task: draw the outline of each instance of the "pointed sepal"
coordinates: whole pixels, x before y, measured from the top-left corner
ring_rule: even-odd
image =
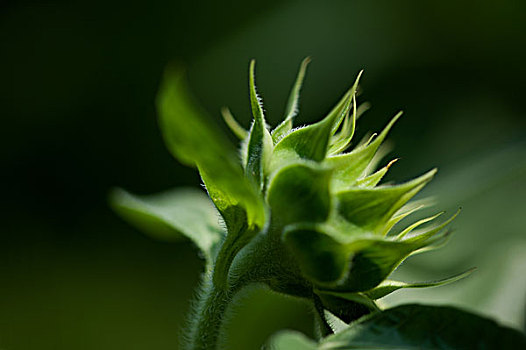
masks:
[[[236,136],[241,140],[244,140],[248,135],[248,131],[243,128],[237,121],[233,115],[228,107],[223,107],[221,110],[221,114],[225,123],[233,133]]]
[[[338,214],[347,222],[352,225],[356,232],[371,232],[379,234],[395,213],[430,181],[436,172],[436,170],[432,170],[418,178],[400,185],[383,186],[372,188],[352,188],[346,191],[338,193],[336,196],[338,203]]]
[[[433,281],[413,283],[410,283],[392,280],[386,280],[376,287],[370,290],[362,293],[371,299],[376,300],[388,295],[398,290],[408,288],[426,288],[445,285],[458,281],[467,277],[474,272],[476,268],[472,268],[464,272],[444,279]]]
[[[310,62],[310,57],[306,57],[302,62],[295,82],[290,93],[285,112],[285,117],[282,123],[275,128],[272,132],[272,137],[275,144],[284,136],[291,131],[293,127],[293,123],[294,119],[298,112],[299,108],[299,103],[300,93],[306,71],[307,67]]]
[[[377,238],[366,234],[348,234],[345,229],[329,223],[317,224],[298,224],[286,226],[283,235],[283,240],[295,258],[304,276],[320,289],[344,292],[363,292],[374,288],[387,278],[408,256],[429,248],[448,237],[448,233],[439,234],[452,219],[413,237],[402,240],[395,240],[381,237]]]
[[[275,170],[287,163],[297,159],[312,160],[318,162],[323,161],[327,154],[331,138],[337,130],[351,106],[352,102],[352,98],[357,88],[358,80],[324,119],[314,124],[293,130],[281,139],[275,146],[272,160],[271,169]]]
[[[378,136],[371,141],[359,146],[349,153],[328,157],[325,161],[329,167],[335,168],[332,187],[335,192],[341,191],[353,186],[356,182],[363,174],[373,159],[378,149],[384,140],[391,128],[401,115],[401,112],[395,116]]]
[[[328,154],[337,154],[343,151],[348,147],[352,140],[356,127],[357,112],[356,105],[356,97],[357,96],[353,95],[352,102],[352,115],[349,110],[346,115],[340,132],[333,137],[329,150]]]
[[[249,78],[250,96],[251,107],[254,120],[248,137],[247,154],[245,170],[247,176],[251,179],[258,185],[264,187],[264,179],[269,164],[273,146],[272,138],[267,128],[260,99],[257,93],[255,83],[255,60],[252,60],[250,64]]]
[[[360,179],[356,181],[355,186],[360,187],[371,188],[376,186],[382,179],[386,174],[390,168],[398,159],[395,159],[390,162],[387,165],[376,172],[370,175]]]

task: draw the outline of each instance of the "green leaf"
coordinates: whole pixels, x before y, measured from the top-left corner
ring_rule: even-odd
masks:
[[[275,147],[271,167],[274,171],[292,160],[301,159],[311,160],[319,162],[326,158],[330,139],[344,118],[351,105],[353,95],[357,87],[358,79],[353,86],[327,116],[322,120],[314,124],[294,130],[289,133],[278,142]]]
[[[161,129],[168,148],[181,163],[192,166],[212,167],[219,169],[223,172],[228,171],[236,172],[228,168],[237,167],[234,148],[223,135],[216,131],[205,114],[193,100],[187,90],[182,71],[175,68],[166,71],[163,83],[157,98],[157,105]]]
[[[254,119],[249,136],[247,152],[246,166],[245,170],[248,177],[254,180],[257,185],[263,186],[264,175],[268,166],[272,152],[273,144],[271,135],[267,129],[260,101],[256,91],[255,82],[255,60],[252,60],[250,64],[249,79],[251,107]]]
[[[300,222],[319,222],[324,221],[328,218],[331,206],[331,197],[329,191],[329,187],[331,170],[324,168],[318,164],[304,162],[289,165],[279,170],[270,181],[268,192],[267,200],[272,210],[273,216],[273,223],[282,226],[293,223]]]
[[[465,278],[471,274],[476,268],[472,268],[460,274],[447,278],[435,281],[422,282],[416,283],[410,283],[398,281],[390,280],[386,280],[376,287],[370,290],[362,293],[365,295],[374,300],[379,299],[391,293],[401,289],[408,288],[426,288],[444,285],[452,283],[460,280]]]
[[[366,112],[371,108],[371,104],[367,102],[364,102],[357,106],[356,119],[357,120]]]
[[[284,330],[277,333],[270,338],[268,344],[264,349],[273,350],[314,350],[318,349],[317,344],[301,333],[297,331],[288,330]]]
[[[332,186],[335,193],[349,188],[354,185],[356,181],[360,178],[372,160],[381,144],[391,128],[401,115],[401,112],[396,115],[378,136],[372,141],[359,146],[349,153],[328,157],[325,161],[328,166],[335,169]]]
[[[185,165],[197,166],[212,200],[225,219],[227,226],[232,225],[233,221],[247,220],[248,225],[253,226],[263,227],[265,223],[265,210],[263,201],[256,188],[245,178],[242,168],[237,159],[237,152],[224,136],[216,131],[204,114],[191,99],[187,91],[182,72],[176,69],[167,70],[157,101],[159,119],[164,138],[168,148],[175,157]]]
[[[436,172],[436,170],[432,170],[418,178],[400,185],[388,186],[384,186],[373,188],[354,188],[337,194],[339,215],[354,227],[356,232],[368,232],[381,233],[384,227],[395,213],[421,189],[424,185],[430,181]]]
[[[366,316],[355,322],[347,329],[324,339],[319,345],[319,349],[423,349],[448,350],[461,349],[465,350],[486,349],[526,349],[526,337],[521,333],[513,329],[501,326],[492,320],[451,307],[428,306],[413,304],[400,306]]]
[[[135,196],[121,189],[114,189],[110,195],[110,202],[115,211],[125,219],[153,237],[164,240],[179,240],[186,237],[198,246],[208,260],[212,258],[219,242],[225,234],[219,223],[219,214],[210,200],[203,191],[192,189],[178,189],[148,196]]]
[[[230,129],[240,140],[244,140],[248,135],[248,131],[243,128],[236,120],[232,114],[229,108],[225,107],[224,106],[221,110],[221,114],[226,124]]]
[[[285,113],[285,117],[282,123],[275,128],[272,132],[272,137],[275,144],[292,129],[294,119],[298,112],[299,104],[300,91],[302,86],[305,74],[307,67],[310,62],[310,57],[306,57],[302,62],[295,83],[292,88],[287,104]]]
[[[501,326],[494,321],[453,307],[443,306],[430,306],[414,304],[400,306],[365,316],[354,322],[348,327],[323,339],[317,344],[299,332],[287,330],[278,333],[271,337],[267,349],[278,350],[303,350],[388,349],[457,350],[457,349],[468,350],[494,349],[511,350],[526,348],[526,338],[524,334],[514,329]]]

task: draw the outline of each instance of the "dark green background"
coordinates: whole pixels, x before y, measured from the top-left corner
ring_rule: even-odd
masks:
[[[165,1],[94,1],[33,1],[3,2],[1,8],[1,87],[2,225],[0,236],[0,348],[9,350],[42,349],[175,349],[202,263],[192,245],[155,242],[127,225],[110,211],[105,198],[110,187],[120,186],[137,193],[151,193],[177,186],[200,186],[196,172],[178,165],[164,148],[156,122],[154,100],[164,67],[171,62],[185,63],[193,90],[220,129],[219,107],[227,104],[246,127],[249,122],[247,75],[249,58],[257,58],[258,88],[264,100],[269,121],[275,124],[281,117],[287,94],[301,59],[309,54],[313,59],[306,79],[299,120],[303,123],[321,118],[361,70],[365,69],[360,100],[372,102],[373,109],[360,120],[359,134],[378,129],[400,108],[406,112],[390,136],[396,150],[390,157],[402,157],[388,178],[402,181],[436,166],[442,170],[425,194],[437,196],[438,210],[463,206],[463,213],[455,223],[456,235],[444,251],[413,259],[397,274],[409,280],[438,278],[478,265],[478,273],[455,285],[422,292],[402,292],[389,303],[411,300],[459,305],[493,317],[516,328],[524,328],[526,251],[526,117],[523,106],[526,89],[526,1],[267,1],[263,2]],[[311,325],[307,308],[295,301],[258,291],[239,305],[230,327],[230,349],[256,349],[274,330],[291,326],[310,333]]]

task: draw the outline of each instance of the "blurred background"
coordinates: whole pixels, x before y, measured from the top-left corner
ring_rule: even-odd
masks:
[[[439,279],[477,265],[477,273],[454,285],[421,291],[402,291],[384,301],[385,305],[412,301],[452,304],[495,318],[501,323],[524,330],[526,310],[526,120],[523,103],[526,90],[526,1],[308,1],[223,2],[211,1],[41,1],[2,1],[0,18],[1,46],[1,101],[2,227],[0,231],[0,348],[10,350],[39,349],[178,349],[179,334],[203,265],[193,245],[156,242],[120,220],[107,206],[107,192],[116,185],[142,195],[180,186],[200,186],[198,174],[174,161],[163,146],[156,120],[154,100],[164,68],[171,62],[184,63],[194,93],[210,114],[210,122],[223,129],[218,109],[227,104],[243,125],[249,126],[247,75],[249,58],[257,58],[257,81],[270,124],[279,122],[301,58],[313,56],[304,86],[298,123],[320,119],[353,81],[359,69],[365,69],[359,101],[369,101],[373,108],[359,120],[358,134],[379,130],[400,108],[406,112],[389,137],[396,149],[383,162],[399,157],[387,180],[406,180],[436,166],[441,171],[423,194],[436,198],[436,211],[464,209],[453,225],[456,233],[445,249],[409,259],[395,274],[408,281]],[[308,308],[300,302],[256,290],[236,307],[236,315],[229,325],[229,349],[257,349],[272,332],[286,327],[313,333]]]

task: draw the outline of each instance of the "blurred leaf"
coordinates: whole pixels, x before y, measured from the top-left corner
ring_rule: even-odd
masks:
[[[515,330],[503,327],[491,320],[451,307],[441,307],[410,304],[400,306],[367,316],[351,324],[349,328],[339,333],[325,338],[320,344],[319,349],[361,349],[366,348],[383,349],[387,348],[402,349],[501,349],[526,349],[526,339],[524,335]]]
[[[526,269],[526,257],[524,253],[526,246],[526,241],[522,239],[518,240],[508,240],[492,245],[491,254],[486,250],[480,251],[479,255],[466,261],[461,265],[477,265],[477,273],[461,282],[461,286],[445,286],[438,289],[423,290],[419,289],[407,290],[403,293],[393,293],[382,299],[382,304],[390,307],[402,304],[414,302],[443,305],[452,304],[497,320],[505,325],[524,330],[524,315],[526,283],[524,276]],[[432,254],[412,259],[396,272],[396,279],[415,280],[423,279],[431,274],[444,273],[455,267],[447,269],[431,269],[443,260],[456,258],[450,254],[439,254],[445,250],[440,250]],[[422,267],[418,264],[422,261],[426,264]],[[461,236],[461,231],[455,238]]]
[[[221,114],[226,124],[230,129],[240,140],[244,140],[248,135],[248,131],[243,128],[236,120],[232,114],[229,108],[225,107],[224,106],[221,110]]]
[[[248,142],[246,165],[246,174],[259,186],[264,186],[263,181],[272,152],[273,144],[272,137],[267,129],[260,100],[256,92],[255,79],[255,60],[252,60],[250,64],[249,78],[250,94],[251,107],[254,120],[250,132]]]
[[[169,191],[154,195],[142,196],[135,196],[121,189],[114,189],[110,195],[110,201],[113,208],[125,219],[146,233],[156,238],[166,240],[177,240],[188,238],[200,249],[209,262],[214,255],[215,248],[225,233],[219,224],[220,216],[210,200],[203,191],[188,188]]]
[[[244,176],[241,166],[238,164],[236,150],[225,138],[212,127],[202,111],[193,103],[184,84],[181,71],[173,69],[167,71],[157,101],[160,123],[167,146],[174,156],[184,164],[197,166],[212,200],[223,216],[227,225],[239,225],[238,221],[245,220],[251,226],[263,227],[265,223],[265,213],[263,201],[257,191]]]
[[[301,333],[296,331],[286,330],[277,333],[271,337],[267,346],[263,349],[274,350],[314,350],[318,349],[317,344]]]
[[[282,123],[275,128],[272,132],[272,137],[275,144],[291,130],[292,130],[294,118],[298,114],[300,92],[303,82],[305,74],[307,67],[310,62],[310,57],[307,57],[302,61],[299,72],[290,94],[287,104],[285,114],[285,118]]]
[[[436,201],[441,207],[450,208],[460,204],[463,209],[462,215],[455,220],[458,231],[446,249],[413,258],[404,264],[404,268],[396,271],[396,279],[413,281],[422,280],[431,275],[450,274],[460,267],[478,266],[477,274],[461,282],[462,287],[448,286],[438,289],[424,290],[416,289],[388,295],[381,301],[385,305],[393,306],[414,301],[432,304],[454,304],[498,320],[504,324],[520,329],[524,329],[524,308],[526,300],[526,280],[523,276],[526,269],[524,224],[524,199],[526,195],[526,148],[523,139],[517,142],[507,142],[503,145],[491,147],[486,151],[475,152],[455,163],[442,167],[440,176],[425,188],[426,193],[436,193]]]
[[[430,190],[439,194],[440,204],[445,206],[456,205],[456,203],[463,202],[489,190],[497,188],[505,188],[512,180],[521,180],[522,184],[526,178],[526,141],[523,140],[518,142],[511,142],[492,148],[488,151],[480,151],[476,154],[463,158],[443,171],[444,176],[440,178],[430,186]],[[521,196],[512,199],[522,200]]]

